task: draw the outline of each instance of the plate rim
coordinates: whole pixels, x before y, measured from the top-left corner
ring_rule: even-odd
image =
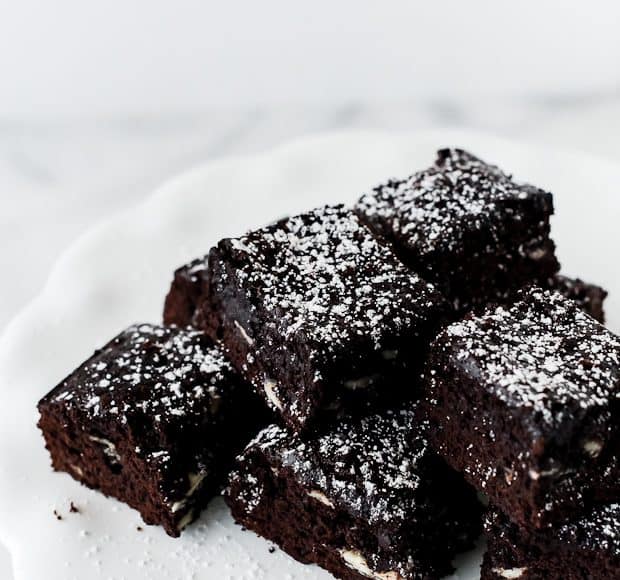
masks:
[[[303,136],[260,152],[219,158],[192,167],[166,180],[136,204],[116,212],[95,224],[74,239],[59,255],[50,269],[45,281],[36,295],[9,320],[0,336],[0,381],[4,374],[4,356],[10,345],[33,314],[55,294],[58,284],[62,282],[64,269],[71,265],[72,257],[80,254],[91,244],[104,237],[122,222],[128,220],[133,216],[147,212],[173,197],[190,184],[208,179],[209,173],[229,169],[249,161],[257,163],[267,159],[281,159],[325,146],[326,142],[334,143],[340,141],[378,139],[411,140],[415,141],[434,140],[449,143],[475,141],[500,144],[504,148],[522,150],[526,147],[543,155],[561,156],[568,162],[586,163],[590,166],[602,167],[603,171],[616,173],[620,184],[620,164],[589,154],[567,149],[538,144],[533,145],[521,140],[508,139],[487,133],[462,129],[443,128],[414,132],[363,130],[334,131]],[[12,556],[11,540],[0,525],[0,541]],[[0,402],[6,400],[7,387],[0,387]]]
[[[30,310],[48,294],[64,264],[86,244],[132,214],[140,213],[164,199],[171,196],[186,183],[230,165],[293,153],[299,148],[310,148],[327,141],[345,139],[390,138],[418,140],[440,138],[446,141],[479,139],[501,143],[503,147],[527,148],[539,151],[541,155],[559,155],[568,158],[584,160],[618,172],[620,182],[620,163],[592,154],[565,147],[558,147],[537,143],[532,144],[526,140],[506,138],[495,134],[463,128],[437,128],[418,131],[361,130],[357,129],[330,131],[303,135],[258,152],[227,156],[206,161],[190,167],[168,178],[137,202],[95,223],[72,240],[59,254],[52,264],[44,281],[39,290],[26,305],[22,306],[9,320],[0,334],[0,357],[1,357],[7,338]],[[0,376],[2,370],[0,359]]]

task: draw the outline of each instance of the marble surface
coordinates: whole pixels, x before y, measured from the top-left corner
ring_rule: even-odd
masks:
[[[620,161],[620,93],[549,99],[455,102],[447,101],[363,104],[351,103],[336,107],[282,107],[277,109],[219,110],[178,114],[43,121],[0,120],[0,188],[3,209],[0,213],[0,268],[3,273],[3,299],[0,303],[0,331],[11,317],[40,291],[54,262],[71,241],[94,225],[121,210],[139,202],[165,179],[209,159],[258,151],[307,134],[351,128],[385,129],[407,131],[437,127],[463,127],[529,142],[550,144]],[[6,555],[0,551],[0,572],[7,569]]]

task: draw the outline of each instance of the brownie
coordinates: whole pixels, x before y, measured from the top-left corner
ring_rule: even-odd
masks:
[[[374,578],[381,580],[431,579],[440,577],[452,571],[451,560],[457,551],[471,547],[480,530],[480,509],[475,491],[429,449],[425,436],[426,424],[415,417],[415,409],[411,407],[368,416],[359,420],[345,420],[328,432],[304,439],[275,425],[266,428],[242,453],[230,477],[225,497],[237,522],[275,543],[301,563],[316,563],[339,578],[354,579]]]
[[[165,324],[171,325],[186,326],[195,324],[194,317],[200,299],[204,292],[204,286],[207,281],[207,256],[196,259],[176,270],[168,293],[165,300],[163,319]]]
[[[550,279],[544,287],[556,291],[576,302],[582,310],[603,324],[605,319],[603,303],[608,294],[604,289],[599,286],[585,282],[578,278],[571,278],[558,274]]]
[[[536,288],[520,291],[518,300],[512,306],[501,306],[480,316],[470,315],[446,328],[433,343],[426,372],[426,399],[424,406],[432,426],[429,437],[434,448],[477,489],[487,494],[491,502],[519,524],[536,528],[573,517],[590,499],[620,497],[617,461],[620,450],[620,338],[580,310],[576,303],[556,293]]]
[[[555,579],[570,580],[620,580],[620,503],[596,506],[578,519],[554,528],[539,531],[520,528],[497,510],[491,510],[485,519],[485,530],[488,540],[488,549],[484,558],[481,573],[481,580],[504,580],[508,579],[529,580]]]
[[[283,220],[235,239],[223,239],[210,253],[208,263],[208,290],[200,307],[201,326],[216,340],[221,341],[235,366],[279,413],[290,428],[300,431],[328,423],[339,411],[363,408],[371,402],[378,405],[419,396],[419,375],[430,340],[444,322],[450,308],[438,292],[409,269],[361,223],[353,212],[341,206],[327,206]]]
[[[434,165],[403,180],[390,180],[362,196],[356,207],[357,213],[377,234],[390,242],[402,260],[446,295],[459,313],[488,302],[501,302],[513,292],[527,284],[542,284],[560,269],[555,256],[555,246],[549,236],[553,203],[551,194],[533,186],[518,183],[499,169],[460,149],[444,149],[439,151]]]
[[[147,524],[161,524],[169,535],[178,536],[181,530],[196,517],[209,499],[220,490],[234,457],[261,427],[263,403],[240,378],[222,354],[203,333],[141,323],[128,328],[94,354],[39,402],[40,424],[55,470],[66,472],[85,485],[117,498],[139,511]]]

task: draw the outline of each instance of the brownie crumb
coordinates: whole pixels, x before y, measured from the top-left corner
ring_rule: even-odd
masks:
[[[80,513],[80,509],[72,502],[70,502],[70,513]]]
[[[63,518],[61,514],[55,509],[54,508],[53,513],[54,515],[58,521],[61,521]]]
[[[137,526],[136,529],[138,532],[142,532],[143,531],[143,527],[139,526]]]
[[[271,554],[275,553],[276,549],[275,546],[270,546],[268,550]]]

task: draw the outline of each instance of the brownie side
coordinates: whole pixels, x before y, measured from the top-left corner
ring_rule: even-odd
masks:
[[[545,287],[558,292],[577,303],[581,309],[601,323],[605,323],[605,318],[603,304],[608,294],[602,287],[585,282],[578,278],[572,278],[558,274],[549,280]]]
[[[452,300],[456,310],[461,313],[486,302],[501,302],[517,289],[527,284],[542,284],[559,270],[559,265],[555,256],[555,246],[549,236],[553,202],[551,194],[533,186],[520,184],[497,168],[460,149],[445,149],[440,151],[434,165],[403,180],[391,180],[375,188],[360,199],[356,207],[357,215],[380,236],[389,241],[402,260],[427,279]]]
[[[59,408],[42,407],[38,426],[42,429],[55,471],[66,472],[79,482],[108,496],[114,497],[139,511],[145,523],[151,525],[161,525],[170,536],[177,537],[185,526],[196,518],[209,499],[219,491],[222,477],[207,476],[208,471],[217,468],[212,458],[205,458],[201,461],[193,457],[173,457],[163,450],[159,456],[156,452],[146,455],[136,451],[135,441],[127,432],[115,426],[99,427],[86,427],[82,419],[65,413]]]
[[[487,551],[484,557],[481,572],[481,580],[504,580],[510,578],[524,580],[555,579],[578,580],[603,579],[620,580],[620,505],[613,504],[594,508],[587,515],[560,527],[538,532],[521,528],[511,523],[505,515],[492,508],[485,519],[485,531],[487,538]]]
[[[436,340],[432,348],[426,373],[427,395],[424,407],[433,428],[429,433],[430,444],[478,490],[487,494],[491,501],[521,525],[539,527],[577,515],[588,501],[600,497],[612,497],[620,492],[616,475],[620,443],[618,391],[620,387],[620,339],[578,309],[573,302],[556,294],[530,288],[520,294],[520,300],[510,307],[500,307],[482,316],[470,316],[446,329]]]
[[[198,258],[176,270],[168,293],[165,300],[163,316],[164,324],[183,327],[195,324],[194,317],[199,303],[204,291],[204,287],[207,282],[207,256]]]
[[[340,578],[436,578],[451,571],[450,562],[456,551],[471,547],[479,529],[479,506],[472,490],[465,486],[462,479],[431,453],[416,426],[413,411],[367,417],[360,422],[342,424],[329,434],[303,440],[275,426],[267,428],[244,451],[230,477],[226,497],[237,522],[278,544],[295,559],[305,563],[317,563]]]
[[[341,206],[329,206],[281,221],[237,239],[224,239],[211,251],[209,261],[209,290],[201,304],[199,317],[203,329],[213,338],[223,344],[234,365],[282,417],[290,428],[301,431],[329,423],[344,410],[365,409],[370,405],[388,405],[419,396],[415,379],[421,369],[428,342],[448,317],[449,307],[435,289],[406,268],[352,213]]]
[[[199,332],[143,324],[128,328],[91,357],[41,400],[39,425],[51,456],[54,469],[66,472],[85,485],[121,500],[140,512],[147,524],[161,524],[169,535],[175,536],[196,517],[209,499],[220,489],[234,457],[265,419],[263,406],[206,336]]]

